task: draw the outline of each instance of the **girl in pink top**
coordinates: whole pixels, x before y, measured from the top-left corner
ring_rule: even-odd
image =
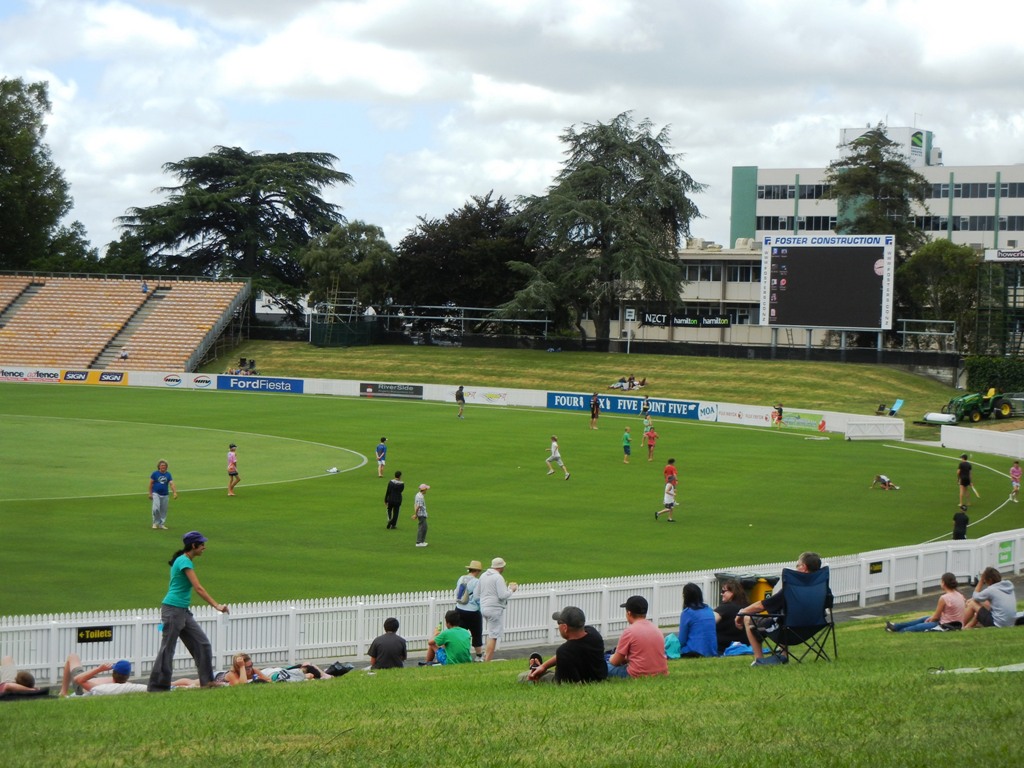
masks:
[[[953,628],[958,629],[962,626],[966,601],[963,595],[957,589],[958,583],[955,575],[948,572],[943,574],[941,581],[943,593],[939,598],[935,612],[930,617],[924,617],[907,622],[895,623],[887,622],[886,627],[887,631],[898,632],[917,632],[935,629],[940,631],[949,625]]]
[[[1019,461],[1014,461],[1009,473],[1011,481],[1011,492],[1009,497],[1013,502],[1017,503],[1020,489],[1022,473],[1022,469]]]
[[[229,445],[229,450],[227,454],[227,471],[229,479],[228,484],[228,496],[235,496],[234,489],[240,481],[240,477],[237,468],[237,445],[233,443]]]

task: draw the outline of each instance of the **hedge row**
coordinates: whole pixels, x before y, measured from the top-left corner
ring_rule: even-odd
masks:
[[[1024,360],[1014,358],[977,356],[966,358],[967,386],[968,390],[983,392],[994,386],[1000,392],[1024,392]]]

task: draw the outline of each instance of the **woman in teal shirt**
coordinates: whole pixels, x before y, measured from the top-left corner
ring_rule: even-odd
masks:
[[[212,645],[190,611],[192,589],[219,612],[229,613],[228,605],[216,602],[199,582],[192,562],[205,551],[207,539],[199,531],[192,531],[183,535],[183,548],[175,553],[169,562],[170,568],[169,588],[161,606],[161,618],[163,629],[162,641],[149,678],[148,691],[170,691],[173,669],[173,658],[179,637],[194,659],[197,668],[200,685],[206,686],[213,681],[212,656]]]

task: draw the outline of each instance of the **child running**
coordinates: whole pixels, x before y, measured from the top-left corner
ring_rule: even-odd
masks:
[[[1014,461],[1009,473],[1011,484],[1011,492],[1008,498],[1015,503],[1019,503],[1019,494],[1022,474],[1022,470],[1019,461]]]
[[[554,474],[553,464],[562,468],[564,472],[564,479],[569,481],[570,474],[561,457],[556,435],[551,435],[551,441],[550,454],[546,461],[548,469],[547,475]]]
[[[675,522],[673,512],[676,501],[677,479],[677,474],[672,474],[667,477],[667,481],[664,490],[664,496],[663,500],[664,508],[655,513],[655,522],[659,519],[662,514],[668,514],[667,518],[668,522]]]

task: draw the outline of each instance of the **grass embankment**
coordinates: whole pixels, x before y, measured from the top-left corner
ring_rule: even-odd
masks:
[[[793,408],[828,410],[873,415],[881,403],[891,405],[898,397],[905,400],[900,417],[905,421],[907,438],[937,439],[937,428],[916,426],[912,422],[928,412],[939,410],[957,391],[934,380],[888,366],[877,365],[782,361],[751,361],[720,358],[529,351],[400,346],[345,348],[318,348],[306,343],[251,341],[203,368],[205,372],[222,372],[225,366],[241,357],[256,359],[260,372],[269,375],[342,379],[376,378],[389,381],[501,386],[514,388],[609,392],[608,384],[629,373],[649,381],[643,393],[655,397],[719,401],[752,404],[781,402]]]
[[[61,701],[38,701],[2,706],[5,766],[148,766],[169,763],[185,768],[212,766],[489,766],[752,766],[756,765],[892,767],[946,765],[1018,766],[1020,673],[929,674],[929,668],[1009,665],[1024,659],[1024,629],[992,630],[910,636],[885,634],[878,619],[840,626],[838,661],[751,670],[748,658],[674,661],[668,678],[573,687],[517,685],[515,678],[526,663],[517,661],[457,667],[390,670],[370,676],[359,670],[335,681]]]

